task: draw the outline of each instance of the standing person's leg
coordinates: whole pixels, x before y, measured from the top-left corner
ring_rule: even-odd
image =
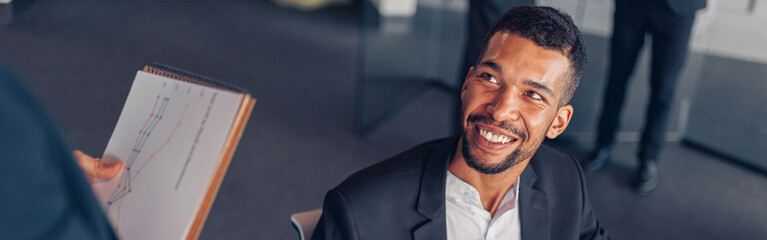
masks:
[[[597,147],[593,154],[592,158],[586,165],[586,170],[593,171],[600,169],[610,158],[610,148],[614,142],[615,134],[618,129],[621,110],[625,99],[626,88],[630,77],[633,72],[639,51],[644,44],[646,25],[644,13],[634,4],[626,1],[616,0],[616,6],[614,16],[613,34],[611,39],[610,62],[600,118],[598,125]]]
[[[686,57],[689,39],[694,18],[694,16],[669,16],[665,19],[657,19],[652,32],[652,57],[650,83],[651,93],[647,110],[645,125],[642,136],[639,154],[639,159],[657,159],[664,138],[668,117],[674,94],[675,87]]]
[[[657,185],[657,160],[663,143],[670,110],[677,81],[685,60],[692,26],[694,19],[694,15],[675,15],[665,4],[658,4],[653,14],[651,23],[652,45],[652,57],[650,81],[650,97],[646,115],[645,125],[642,134],[638,155],[640,166],[637,176],[637,190],[641,193],[650,193]]]

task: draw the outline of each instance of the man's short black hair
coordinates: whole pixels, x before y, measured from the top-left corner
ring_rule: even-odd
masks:
[[[498,31],[506,31],[532,41],[546,49],[557,50],[566,56],[570,62],[569,77],[565,83],[565,91],[559,105],[562,106],[568,103],[580,81],[586,61],[586,57],[581,34],[569,15],[556,9],[550,7],[536,6],[519,6],[513,8],[508,11],[497,21],[493,25],[485,37],[482,46],[478,61],[480,61],[484,55],[490,40]]]

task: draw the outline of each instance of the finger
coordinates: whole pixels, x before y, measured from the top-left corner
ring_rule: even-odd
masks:
[[[79,150],[74,150],[73,155],[77,163],[81,169],[88,179],[90,182],[94,176],[96,171],[95,166],[96,162],[98,161],[94,158],[86,154]]]
[[[96,178],[107,179],[111,179],[117,176],[122,169],[123,167],[123,162],[117,162],[108,164],[98,159],[98,163],[96,169],[97,170],[94,175]]]
[[[108,163],[110,164],[104,163],[100,158],[94,158],[78,150],[74,150],[73,154],[78,164],[90,181],[94,178],[111,179],[115,177],[119,173],[123,166],[123,162]]]

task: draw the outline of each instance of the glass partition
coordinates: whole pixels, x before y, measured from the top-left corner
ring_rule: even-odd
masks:
[[[684,137],[685,141],[702,147],[767,172],[767,148],[764,147],[767,142],[767,127],[764,123],[767,119],[767,45],[767,2],[752,0],[720,0],[709,2],[709,8],[700,23],[705,26],[698,33],[700,40],[693,45],[693,49],[703,55],[701,70],[694,94],[691,99]]]
[[[359,31],[359,51],[357,93],[355,111],[355,120],[357,129],[361,134],[365,134],[411,101],[430,88],[437,87],[449,92],[455,92],[458,84],[458,67],[463,53],[467,2],[463,0],[419,0],[413,16],[388,16],[380,14],[379,9],[371,1],[363,1],[361,8],[362,21]]]

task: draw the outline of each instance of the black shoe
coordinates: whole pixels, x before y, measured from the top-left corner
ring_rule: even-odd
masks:
[[[591,158],[585,163],[584,169],[588,172],[594,172],[600,170],[606,163],[610,161],[610,148],[606,147],[601,147],[596,150],[591,154]]]
[[[637,192],[643,195],[647,194],[653,191],[657,187],[658,183],[658,172],[657,161],[653,159],[649,159],[642,162],[640,168],[637,173],[636,184],[636,188]]]

